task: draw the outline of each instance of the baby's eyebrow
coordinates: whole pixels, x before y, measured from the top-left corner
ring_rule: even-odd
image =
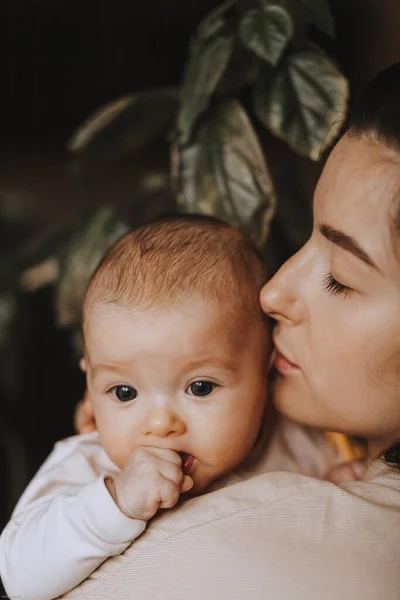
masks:
[[[126,373],[126,369],[122,366],[119,364],[114,364],[116,365],[110,364],[100,363],[98,364],[94,364],[96,365],[90,367],[90,370],[93,377],[103,372],[113,372]]]
[[[201,367],[208,365],[213,365],[223,369],[228,370],[236,374],[239,372],[239,367],[238,363],[232,361],[220,359],[215,357],[206,357],[201,359],[189,362],[185,364],[185,370],[194,370]]]

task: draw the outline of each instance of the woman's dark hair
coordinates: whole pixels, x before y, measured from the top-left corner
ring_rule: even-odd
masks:
[[[384,145],[400,152],[400,62],[394,64],[383,71],[370,82],[350,110],[347,129],[350,134],[361,137],[371,135]]]
[[[350,111],[347,127],[348,134],[358,137],[371,136],[384,145],[400,153],[400,63],[395,63],[383,71],[369,83]],[[400,441],[384,452],[384,460],[400,469]],[[395,221],[398,234],[400,232],[400,221],[397,217]]]

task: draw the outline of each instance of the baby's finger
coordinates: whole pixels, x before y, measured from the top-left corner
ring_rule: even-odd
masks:
[[[160,509],[172,508],[178,502],[180,494],[180,488],[169,480],[163,479],[160,486],[160,490],[161,501],[159,505]]]
[[[170,462],[178,466],[181,466],[182,460],[178,453],[172,450],[168,449],[164,449],[153,447],[143,447],[148,451],[162,460]]]
[[[356,479],[355,475],[352,469],[348,464],[344,464],[336,467],[328,473],[327,480],[334,484],[338,485],[350,482]]]
[[[185,475],[182,483],[180,492],[183,493],[187,492],[188,491],[192,488],[194,484],[193,479],[189,476]]]
[[[154,461],[155,466],[159,473],[166,479],[174,483],[179,487],[181,486],[184,476],[181,465],[156,457]]]
[[[352,467],[354,472],[357,479],[360,480],[364,479],[364,477],[368,469],[368,464],[366,460],[360,459],[359,459],[352,461]]]

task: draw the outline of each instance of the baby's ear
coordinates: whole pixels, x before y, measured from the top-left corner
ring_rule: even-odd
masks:
[[[85,373],[87,372],[86,361],[84,357],[82,357],[79,362],[79,366],[82,372],[83,371]]]
[[[91,396],[88,391],[89,390],[86,390],[82,402],[84,407],[87,414],[90,418],[94,417],[94,413],[92,401]]]
[[[92,403],[89,395],[86,390],[83,398],[78,404],[75,410],[74,415],[74,421],[75,429],[79,434],[83,434],[91,432],[96,430],[96,426],[94,413]]]

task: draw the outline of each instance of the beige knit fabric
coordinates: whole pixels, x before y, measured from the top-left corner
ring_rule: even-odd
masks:
[[[330,483],[295,473],[267,472],[275,463],[279,468],[283,448],[276,443],[270,449],[271,462],[261,462],[258,469],[229,478],[217,489],[162,513],[152,521],[146,532],[121,555],[109,559],[86,580],[63,598],[107,600],[395,600],[400,600],[400,476],[382,463],[376,462],[371,465],[365,481],[351,483],[340,488]],[[292,470],[296,470],[295,462],[285,464]],[[309,463],[311,472],[316,465]]]

